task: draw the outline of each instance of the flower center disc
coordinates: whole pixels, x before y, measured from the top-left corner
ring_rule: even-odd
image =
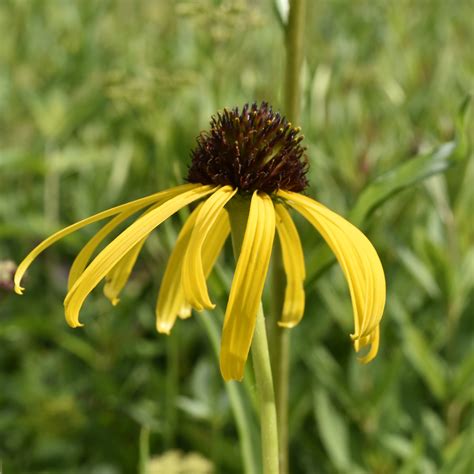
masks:
[[[195,183],[221,185],[230,185],[244,192],[252,192],[256,190],[272,193],[280,189],[297,192],[304,190],[308,183],[306,177],[308,163],[304,148],[299,144],[304,137],[300,133],[300,128],[296,128],[278,113],[274,113],[267,103],[263,102],[260,106],[255,103],[250,106],[246,103],[239,114],[239,108],[224,111],[211,118],[211,131],[201,132],[197,139],[197,146],[192,152],[192,160],[188,174],[188,182]]]

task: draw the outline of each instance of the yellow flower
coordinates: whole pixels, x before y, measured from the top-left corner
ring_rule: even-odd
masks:
[[[189,183],[106,210],[57,232],[38,245],[20,264],[15,275],[15,292],[22,294],[21,280],[28,267],[41,252],[58,240],[91,223],[110,218],[109,222],[85,245],[74,261],[69,274],[68,291],[64,302],[66,319],[71,328],[81,326],[79,312],[87,296],[104,279],[104,293],[114,305],[118,303],[120,293],[128,279],[142,246],[152,231],[164,221],[185,206],[201,200],[183,226],[165,271],[156,306],[156,325],[159,332],[169,334],[177,318],[189,318],[192,307],[198,311],[215,308],[207,289],[206,280],[230,232],[233,206],[247,205],[248,218],[231,288],[222,331],[220,366],[224,380],[241,380],[250,347],[276,232],[280,241],[286,280],[283,311],[279,325],[286,328],[294,327],[303,317],[305,301],[304,287],[305,271],[303,248],[288,208],[293,208],[311,223],[326,241],[340,263],[349,287],[353,308],[355,330],[351,336],[356,352],[366,346],[371,346],[361,362],[368,362],[376,356],[379,343],[379,325],[384,309],[386,293],[384,272],[377,253],[365,235],[350,223],[318,202],[300,193],[306,186],[307,163],[299,129],[295,128],[266,104],[226,110],[211,120],[211,130],[198,136],[188,175]],[[96,248],[113,230],[128,218],[141,211],[141,215],[91,260]]]

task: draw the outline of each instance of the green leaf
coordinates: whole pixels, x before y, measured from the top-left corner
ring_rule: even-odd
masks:
[[[376,178],[373,182],[366,187],[359,197],[354,207],[350,213],[349,220],[356,225],[361,225],[368,216],[378,207],[391,197],[429,177],[445,171],[455,163],[455,158],[456,142],[452,141],[443,144],[431,153],[413,158]]]
[[[423,334],[412,323],[408,314],[401,301],[394,294],[390,298],[391,303],[390,307],[392,315],[400,324],[402,332],[403,350],[406,356],[419,374],[430,388],[433,394],[440,400],[444,400],[447,392],[447,371],[442,359],[438,355],[430,346]]]
[[[402,262],[408,271],[425,291],[430,297],[435,298],[440,295],[440,289],[435,279],[430,270],[416,254],[407,248],[398,248],[398,254]]]
[[[321,386],[331,392],[346,409],[352,407],[352,401],[343,370],[328,350],[322,346],[317,346],[311,351],[305,351],[300,355],[312,372],[314,379]]]
[[[474,466],[474,453],[472,448],[474,435],[473,422],[471,415],[471,420],[470,427],[465,431],[459,435],[447,445],[443,453],[443,460],[444,462],[438,474],[472,474]]]
[[[78,337],[77,335],[73,335],[65,331],[62,331],[55,334],[56,343],[65,350],[75,355],[86,363],[97,370],[99,370],[104,367],[105,361],[103,356],[84,338]]]
[[[459,366],[455,369],[451,388],[451,392],[457,396],[457,398],[464,398],[468,399],[474,395],[474,386],[473,382],[474,366],[474,351],[471,350],[471,353],[466,355],[466,357],[460,362]]]
[[[273,8],[275,12],[276,16],[279,21],[281,26],[284,28],[288,22],[289,8],[289,0],[274,0],[273,4]]]
[[[349,469],[351,464],[350,459],[349,436],[348,427],[343,417],[332,403],[327,391],[320,389],[315,392],[314,401],[315,416],[318,424],[318,428],[322,442],[331,460],[339,470],[351,472]]]

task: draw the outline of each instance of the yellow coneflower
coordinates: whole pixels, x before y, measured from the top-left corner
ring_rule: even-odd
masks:
[[[375,357],[379,343],[379,325],[383,312],[386,294],[384,272],[375,249],[365,235],[350,223],[318,202],[300,193],[307,187],[306,171],[308,167],[299,127],[295,128],[265,103],[224,111],[211,119],[211,129],[198,137],[187,179],[188,183],[106,210],[59,231],[42,242],[20,264],[15,275],[15,292],[22,294],[21,280],[28,267],[41,252],[58,240],[87,225],[108,218],[113,217],[83,248],[74,261],[69,274],[68,291],[64,302],[66,319],[71,328],[81,326],[79,312],[87,296],[104,279],[104,293],[115,305],[146,239],[157,226],[182,208],[196,201],[203,200],[193,211],[181,230],[165,271],[156,306],[156,325],[159,332],[168,334],[178,317],[185,318],[191,315],[191,307],[199,311],[214,308],[205,281],[231,231],[229,216],[233,206],[245,202],[249,209],[245,232],[232,283],[222,331],[220,366],[224,380],[241,380],[252,339],[276,231],[279,238],[287,281],[280,326],[288,328],[295,326],[303,316],[305,299],[304,288],[305,270],[303,249],[288,208],[293,208],[310,222],[326,241],[340,263],[349,287],[353,308],[355,330],[351,336],[356,352],[366,345],[371,347],[361,361],[366,363]],[[137,220],[122,232],[90,261],[97,247],[113,230],[128,218],[143,210]]]

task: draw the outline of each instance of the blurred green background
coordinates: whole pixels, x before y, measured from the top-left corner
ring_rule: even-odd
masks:
[[[473,472],[473,395],[474,165],[470,149],[473,130],[466,99],[474,83],[474,2],[470,0],[318,0],[308,2],[302,125],[311,165],[309,194],[363,227],[382,257],[389,287],[379,357],[367,367],[359,365],[351,348],[352,312],[347,288],[339,267],[326,267],[320,239],[307,224],[297,220],[308,261],[307,310],[301,325],[293,330],[290,397],[291,473],[373,473],[468,474]],[[34,245],[53,231],[98,211],[182,182],[196,135],[207,126],[210,115],[220,109],[263,99],[281,108],[284,59],[282,19],[273,1],[1,0],[0,5],[0,259],[19,262]],[[64,321],[62,307],[69,264],[97,227],[90,226],[46,251],[28,272],[24,297],[0,288],[0,457],[5,473],[50,472],[108,474],[137,472],[139,463],[174,449],[207,457],[217,474],[243,472],[235,421],[205,324],[221,321],[233,268],[231,249],[227,248],[209,282],[218,310],[179,322],[169,338],[154,331],[154,304],[164,267],[186,212],[163,224],[150,238],[118,306],[113,308],[98,290],[88,298],[82,313],[83,329],[71,330]],[[250,376],[237,389],[257,427],[254,387]],[[155,472],[174,472],[164,466],[164,459],[154,459]],[[192,465],[181,472],[198,472],[197,464]]]

